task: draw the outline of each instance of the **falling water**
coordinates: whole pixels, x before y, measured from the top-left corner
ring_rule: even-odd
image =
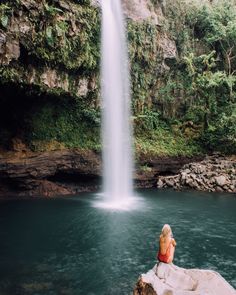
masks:
[[[132,168],[131,133],[132,133],[130,121],[130,89],[129,80],[128,57],[124,22],[120,0],[101,0],[102,8],[102,62],[101,75],[103,106],[103,124],[102,128],[103,136],[103,163],[104,191],[105,195],[111,202],[118,203],[126,202],[132,194]]]

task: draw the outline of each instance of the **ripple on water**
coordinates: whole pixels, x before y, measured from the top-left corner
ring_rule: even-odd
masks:
[[[183,193],[171,191],[144,190],[135,197],[133,203],[124,210],[110,208],[96,207],[96,203],[103,200],[101,195],[84,194],[73,198],[37,201],[37,200],[4,203],[0,208],[0,278],[0,294],[9,295],[23,294],[28,295],[50,295],[67,294],[71,295],[88,294],[105,295],[103,294],[124,295],[130,294],[139,275],[152,268],[155,263],[156,254],[158,247],[157,239],[164,223],[170,223],[177,242],[175,257],[175,262],[179,267],[190,268],[212,269],[218,271],[236,288],[235,272],[236,264],[236,215],[236,204],[235,199],[218,194],[216,199],[212,193],[203,196],[193,192],[189,193]]]

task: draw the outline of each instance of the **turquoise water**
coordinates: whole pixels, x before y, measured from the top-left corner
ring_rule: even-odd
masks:
[[[70,198],[25,200],[17,201],[5,201],[0,204],[0,295],[7,295],[32,294],[73,295],[84,294],[89,295],[112,294],[116,295],[131,294],[134,285],[139,275],[147,271],[154,265],[157,248],[157,237],[164,223],[169,223],[172,227],[177,244],[175,262],[179,266],[190,268],[209,268],[219,272],[236,288],[236,199],[234,195],[205,193],[146,190],[138,191],[139,207],[132,211],[110,211],[93,207],[94,200],[98,198],[95,194],[85,194]]]

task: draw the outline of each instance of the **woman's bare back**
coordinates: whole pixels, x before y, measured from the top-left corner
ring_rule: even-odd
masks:
[[[163,227],[162,232],[159,238],[159,250],[157,256],[158,260],[165,263],[170,263],[172,262],[174,258],[174,254],[175,250],[176,242],[174,238],[172,238],[172,232],[170,226],[167,224],[166,223]]]
[[[162,236],[161,234],[159,242],[160,246],[160,251],[162,255],[165,255],[170,245],[171,241],[171,237],[162,237]]]

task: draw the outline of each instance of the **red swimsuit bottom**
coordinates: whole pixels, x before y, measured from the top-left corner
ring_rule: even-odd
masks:
[[[170,255],[171,241],[167,249],[165,254],[163,254],[165,255],[161,254],[160,248],[157,255],[157,259],[161,262],[168,263],[169,257],[170,259]]]

